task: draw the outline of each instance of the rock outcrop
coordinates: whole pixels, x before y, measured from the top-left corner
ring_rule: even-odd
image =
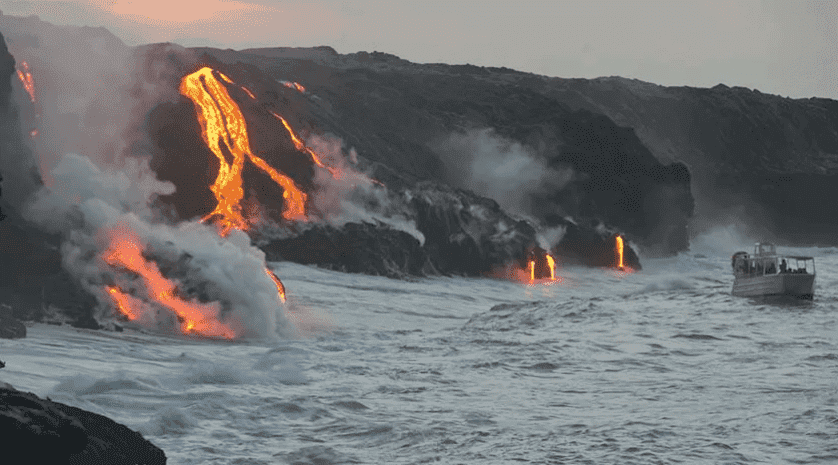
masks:
[[[339,228],[326,225],[311,226],[300,234],[280,239],[261,238],[260,247],[271,261],[287,260],[305,264],[314,264],[336,270],[394,277],[433,275],[489,276],[511,266],[526,270],[529,256],[549,253],[557,257],[559,263],[603,267],[616,267],[615,232],[600,225],[579,225],[563,219],[555,226],[563,231],[563,238],[548,250],[540,248],[536,230],[526,221],[514,219],[505,213],[495,201],[468,192],[429,182],[423,182],[402,193],[407,209],[407,217],[415,221],[422,240],[404,231],[394,229],[386,224],[350,223]],[[624,264],[636,270],[641,269],[639,258],[630,247],[625,247]]]
[[[757,235],[791,244],[838,244],[838,205],[826,200],[838,197],[838,101],[822,98],[792,99],[740,87],[729,87],[721,84],[712,88],[666,87],[630,79],[613,77],[589,80],[579,79],[542,79],[537,82],[526,81],[530,87],[564,102],[569,106],[605,114],[619,124],[633,127],[646,147],[660,160],[681,160],[690,166],[696,201],[696,229],[719,223],[741,222]]]
[[[3,439],[3,454],[10,463],[147,465],[166,464],[165,453],[134,431],[106,417],[74,407],[42,399],[31,393],[22,392],[0,382],[0,435]]]

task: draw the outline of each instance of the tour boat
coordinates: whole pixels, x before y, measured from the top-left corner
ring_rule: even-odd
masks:
[[[736,252],[732,258],[732,263],[734,278],[732,292],[734,296],[752,297],[775,296],[787,296],[805,299],[813,299],[815,272],[814,258],[805,256],[778,255],[772,243],[755,243],[753,255],[743,252]]]

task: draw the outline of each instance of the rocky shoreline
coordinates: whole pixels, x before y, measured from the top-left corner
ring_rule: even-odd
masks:
[[[164,452],[136,432],[101,415],[39,397],[31,393],[19,391],[7,384],[0,382],[0,435],[3,439],[3,452],[7,460],[18,460],[12,463],[91,465],[107,464],[114,465],[164,465],[167,460]]]

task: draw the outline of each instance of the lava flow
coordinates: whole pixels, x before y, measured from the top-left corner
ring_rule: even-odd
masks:
[[[556,264],[554,258],[548,253],[542,249],[537,249],[529,253],[531,254],[528,262],[529,284],[534,284],[538,282],[546,284],[559,281],[556,277],[555,272]]]
[[[21,69],[17,69],[17,75],[22,84],[24,88],[28,94],[32,103],[36,102],[35,101],[35,91],[34,80],[32,75],[29,70],[29,67],[26,61],[22,61],[20,64]]]
[[[186,334],[194,334],[209,337],[220,337],[231,339],[235,336],[235,331],[228,325],[220,322],[217,308],[212,305],[186,301],[178,297],[175,284],[164,277],[155,263],[148,261],[142,256],[139,238],[124,224],[113,230],[109,247],[102,256],[103,260],[113,267],[120,267],[139,275],[142,279],[150,300],[174,312],[181,325],[181,331]],[[131,303],[131,298],[114,286],[108,286],[107,289],[118,310],[130,320],[138,319],[138,312]]]
[[[620,235],[616,235],[615,244],[616,252],[618,260],[617,264],[619,269],[624,269],[624,245],[622,237]]]
[[[284,205],[282,215],[287,220],[306,220],[305,205],[307,196],[295,183],[291,178],[279,172],[251,152],[245,120],[241,111],[222,84],[215,76],[215,72],[226,82],[233,83],[228,77],[207,67],[205,67],[183,78],[180,88],[180,93],[189,98],[195,103],[204,141],[219,160],[219,171],[215,182],[211,188],[218,202],[216,208],[203,218],[203,222],[214,219],[220,227],[221,235],[226,236],[231,229],[248,230],[248,225],[242,214],[240,202],[244,196],[242,170],[247,159],[264,171],[283,189]],[[233,157],[233,163],[228,163],[221,145],[223,142],[224,147]]]
[[[283,117],[271,111],[270,113],[275,117],[280,120],[290,136],[297,150],[308,153],[314,163],[319,167],[327,169],[335,179],[339,179],[341,175],[339,170],[332,167],[328,166],[323,163],[319,154],[307,146],[302,141],[289,124]]]
[[[305,93],[306,91],[305,87],[300,84],[296,82],[290,81],[281,81],[282,84],[287,87],[298,91],[301,93]]]
[[[211,189],[218,201],[216,208],[202,219],[204,222],[214,218],[219,223],[221,236],[225,238],[231,229],[247,230],[248,225],[243,216],[240,202],[244,196],[242,172],[246,158],[269,175],[278,184],[283,188],[284,206],[282,216],[289,220],[306,220],[305,205],[307,196],[294,182],[291,178],[277,171],[261,158],[251,152],[245,119],[238,105],[234,102],[224,86],[215,78],[214,71],[208,67],[203,68],[183,78],[179,92],[192,100],[196,105],[198,119],[201,124],[203,139],[219,160],[219,171],[217,179]],[[282,302],[286,301],[285,289],[279,278],[266,267],[265,272],[274,282]],[[221,142],[233,156],[233,163],[228,163],[221,146]],[[217,72],[221,79],[229,84],[233,84],[232,80],[222,73]],[[255,98],[252,93],[248,92],[251,97]]]

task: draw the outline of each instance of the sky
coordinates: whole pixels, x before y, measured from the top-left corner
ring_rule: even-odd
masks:
[[[624,76],[663,85],[711,87],[717,84],[755,88],[763,92],[795,98],[824,97],[838,100],[838,0],[791,0],[667,1],[601,0],[505,1],[425,0],[421,2],[361,0],[354,1],[200,0],[83,0],[15,1],[0,0],[0,11],[8,15],[38,15],[42,20],[61,25],[104,26],[129,45],[170,41],[186,46],[206,46],[237,49],[280,46],[301,47],[330,45],[340,53],[375,51],[390,53],[413,62],[463,64],[503,67],[550,76],[592,78],[602,76]]]

